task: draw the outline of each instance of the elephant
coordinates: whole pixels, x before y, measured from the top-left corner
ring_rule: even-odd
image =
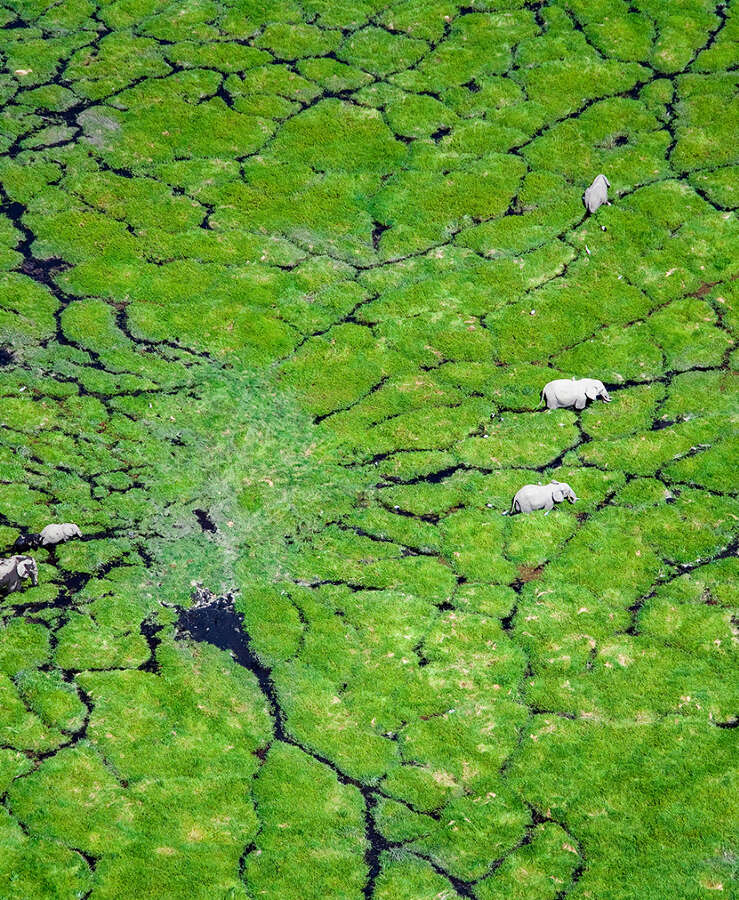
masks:
[[[590,378],[575,379],[558,379],[548,382],[541,391],[541,401],[546,403],[548,409],[571,408],[582,410],[586,405],[587,400],[593,400],[600,397],[604,402],[611,402],[611,399],[604,385],[600,380]]]
[[[6,559],[0,559],[0,592],[11,593],[20,590],[23,585],[23,581],[30,578],[33,586],[38,586],[38,569],[35,560],[29,556],[17,555]]]
[[[524,486],[515,494],[509,511],[503,513],[503,515],[513,515],[517,513],[529,513],[536,510],[545,509],[547,516],[555,504],[567,499],[571,503],[575,503],[578,499],[570,486],[566,483],[561,483],[557,481],[551,481],[548,485],[534,484],[528,484]]]
[[[18,550],[50,546],[75,538],[80,538],[82,534],[80,529],[75,523],[61,523],[46,525],[39,534],[22,534],[15,541],[14,548]]]
[[[586,190],[583,197],[584,204],[589,214],[594,214],[601,205],[611,205],[608,199],[608,190],[610,183],[604,174],[598,174],[593,182]]]

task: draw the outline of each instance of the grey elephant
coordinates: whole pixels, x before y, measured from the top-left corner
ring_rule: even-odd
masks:
[[[594,214],[601,205],[610,205],[608,198],[608,190],[610,183],[604,174],[598,174],[592,183],[586,190],[583,197],[584,204],[589,214]]]
[[[558,379],[548,382],[541,391],[541,401],[546,403],[548,409],[571,408],[581,410],[586,407],[587,400],[601,399],[605,402],[611,401],[608,391],[600,380],[589,378]]]
[[[503,513],[503,515],[513,515],[517,513],[528,513],[545,508],[547,514],[553,509],[554,505],[566,499],[571,503],[575,503],[578,499],[570,486],[566,483],[561,483],[557,481],[553,481],[546,485],[536,484],[528,484],[524,486],[515,494],[509,511]]]
[[[11,593],[21,589],[25,580],[30,579],[33,586],[38,586],[38,569],[35,560],[29,556],[18,555],[4,559],[0,559],[0,593]]]
[[[39,534],[22,534],[15,541],[14,548],[18,550],[41,547],[52,546],[74,538],[81,538],[82,534],[80,529],[75,523],[60,523],[45,526]]]

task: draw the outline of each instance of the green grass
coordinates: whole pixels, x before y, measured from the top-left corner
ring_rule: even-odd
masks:
[[[18,533],[56,521],[78,522],[85,540],[35,551],[41,583],[0,599],[0,896],[9,900],[122,897],[425,900],[462,896],[482,900],[695,900],[736,894],[737,524],[736,355],[739,237],[736,219],[736,3],[604,0],[379,3],[374,0],[167,0],[13,1],[0,11],[0,98],[0,549],[6,557]],[[176,623],[199,586],[233,598],[242,627],[227,650],[183,632]],[[600,377],[614,399],[579,411],[542,409],[539,392],[549,379]],[[568,481],[580,500],[543,515],[502,517],[523,483]],[[611,205],[586,218],[581,194],[599,171],[609,177]]]

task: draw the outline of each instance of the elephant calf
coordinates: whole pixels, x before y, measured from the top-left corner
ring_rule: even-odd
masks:
[[[571,503],[575,503],[578,499],[569,484],[553,481],[546,485],[536,484],[528,484],[524,486],[515,494],[509,511],[503,513],[503,515],[513,515],[517,513],[528,513],[541,509],[546,509],[546,516],[553,508],[555,504],[567,499]]]
[[[546,384],[541,393],[541,400],[546,403],[548,409],[571,408],[582,410],[586,405],[587,400],[594,400],[599,397],[605,402],[610,402],[611,399],[603,383],[598,380],[590,378],[574,379],[556,379]]]
[[[0,593],[10,593],[20,590],[23,586],[23,581],[30,578],[33,587],[38,585],[38,569],[35,560],[29,556],[17,555],[6,559],[0,559]]]
[[[589,214],[594,214],[601,205],[610,205],[608,198],[608,190],[610,183],[604,174],[598,174],[593,182],[586,190],[583,197],[584,204]]]
[[[14,547],[19,550],[50,546],[75,538],[80,538],[82,534],[80,528],[74,523],[47,524],[39,534],[23,534],[16,539]]]

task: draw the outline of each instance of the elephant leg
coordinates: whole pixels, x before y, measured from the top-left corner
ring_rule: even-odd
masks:
[[[554,503],[552,499],[548,498],[545,502],[544,509],[546,510],[545,515],[546,516],[550,513],[554,506]]]
[[[581,396],[576,399],[575,405],[575,409],[579,411],[585,408],[586,404],[586,400],[585,396]]]

